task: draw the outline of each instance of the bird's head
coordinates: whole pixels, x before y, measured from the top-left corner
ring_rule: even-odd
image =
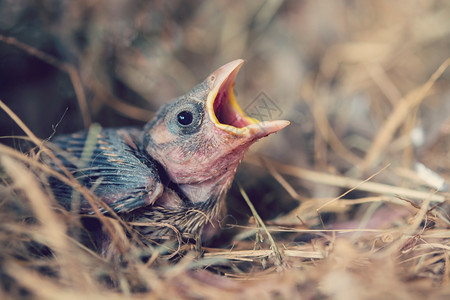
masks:
[[[286,121],[267,121],[261,122],[253,118],[246,116],[236,101],[233,89],[238,72],[244,61],[240,60],[235,60],[219,68],[187,94],[180,97],[162,107],[153,121],[147,124],[145,130],[144,143],[145,149],[150,155],[161,163],[173,182],[183,185],[193,185],[208,182],[216,182],[222,178],[231,179],[226,181],[230,183],[235,173],[236,168],[251,144],[263,137],[280,130],[290,123]]]

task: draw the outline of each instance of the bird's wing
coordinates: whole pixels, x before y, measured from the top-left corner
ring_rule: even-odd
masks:
[[[155,165],[151,159],[140,152],[135,134],[129,130],[121,130],[105,129],[94,135],[84,132],[67,135],[57,136],[51,141],[56,148],[55,152],[63,164],[74,176],[78,181],[92,191],[116,212],[128,212],[141,207],[153,204],[161,195],[164,189]],[[53,192],[60,203],[68,209],[78,207],[81,212],[89,213],[93,211],[91,206],[83,196],[57,179],[51,178],[51,185]],[[53,162],[52,167],[59,170]]]

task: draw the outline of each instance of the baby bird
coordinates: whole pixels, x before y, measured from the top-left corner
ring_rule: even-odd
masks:
[[[131,222],[147,222],[149,226],[140,228],[141,235],[149,239],[172,239],[174,229],[184,238],[201,237],[205,240],[213,235],[215,226],[225,213],[225,196],[233,180],[237,168],[248,148],[256,141],[287,126],[290,122],[282,120],[261,122],[245,115],[235,99],[233,88],[237,74],[244,61],[236,60],[221,67],[186,94],[163,106],[152,120],[142,128],[102,129],[92,138],[88,132],[57,136],[51,141],[59,159],[81,184],[87,187],[100,199],[124,219]],[[93,214],[93,208],[81,194],[75,199],[72,188],[53,178],[50,183],[56,198],[66,209],[75,210],[83,214]],[[51,166],[61,172],[54,162]],[[101,208],[102,213],[107,211]]]

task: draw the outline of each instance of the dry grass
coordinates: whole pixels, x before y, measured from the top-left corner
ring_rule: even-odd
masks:
[[[449,87],[450,5],[445,1],[315,1],[173,2],[169,5],[156,1],[140,2],[80,0],[31,5],[26,1],[0,1],[0,84],[1,113],[0,180],[0,298],[88,299],[163,298],[225,298],[450,299],[450,91]],[[236,86],[241,107],[251,109],[255,98],[262,90],[279,109],[272,117],[290,119],[292,126],[254,146],[243,162],[229,196],[229,216],[223,221],[223,233],[199,254],[188,245],[180,245],[178,257],[171,259],[166,247],[177,249],[177,242],[152,248],[140,246],[132,226],[117,218],[98,217],[115,242],[121,256],[104,257],[79,242],[84,230],[79,216],[60,209],[51,194],[39,184],[53,172],[39,163],[40,154],[49,152],[38,139],[89,127],[93,120],[105,126],[142,125],[162,103],[190,89],[217,66],[237,58],[247,59]],[[24,132],[35,147],[35,152],[20,151],[22,144],[16,135]],[[63,179],[95,203],[96,199],[68,175]]]

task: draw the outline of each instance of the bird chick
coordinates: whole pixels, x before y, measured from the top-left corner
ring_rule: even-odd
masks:
[[[136,128],[102,129],[92,141],[87,132],[58,136],[51,141],[57,149],[58,158],[80,183],[88,188],[112,209],[127,221],[134,222],[147,222],[149,226],[139,228],[141,235],[149,239],[167,239],[173,237],[174,228],[183,238],[208,237],[215,233],[213,229],[225,212],[225,196],[233,180],[236,170],[246,151],[257,140],[280,130],[290,123],[286,121],[260,121],[246,116],[236,101],[233,89],[238,72],[244,61],[235,60],[219,68],[188,93],[163,106],[152,120],[141,129]],[[78,202],[74,204],[72,188],[55,179],[50,183],[55,196],[65,208],[88,214],[94,212],[92,207],[81,195]],[[61,172],[55,163],[51,166]]]

